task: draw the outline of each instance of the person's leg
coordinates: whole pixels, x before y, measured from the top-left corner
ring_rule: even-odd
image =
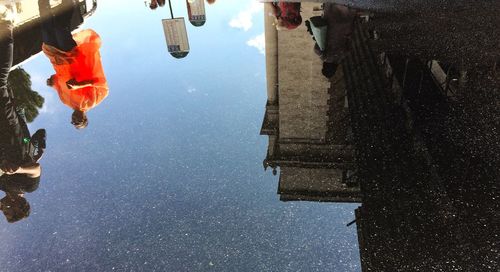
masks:
[[[46,44],[57,48],[57,39],[55,33],[54,19],[52,14],[50,5],[49,0],[38,0],[39,11],[41,23],[42,41]]]
[[[48,0],[38,0],[39,10],[42,22],[41,26],[42,30],[42,39],[44,43],[54,47],[62,51],[69,51],[76,46],[76,42],[73,39],[71,33],[71,20],[75,5],[73,0],[64,0],[57,9],[52,9]]]
[[[13,27],[11,23],[6,21],[0,21],[0,88],[2,88],[2,95],[3,97],[4,87],[7,94],[7,81],[10,70],[12,65],[13,57],[13,42],[12,29]]]
[[[327,78],[330,78],[334,76],[337,70],[338,64],[339,63],[331,62],[323,62],[322,74]]]
[[[44,151],[46,147],[46,133],[45,129],[39,129],[31,136],[30,145],[28,153],[30,154],[30,156],[34,162],[39,162],[39,161],[43,155]]]
[[[12,64],[13,58],[13,42],[12,29],[13,27],[11,22],[0,21],[0,126],[4,132],[9,133],[11,132],[10,128],[15,127],[18,122],[17,114],[15,110],[14,100],[13,96],[8,87],[8,78]]]
[[[46,147],[46,130],[44,129],[38,129],[32,136],[31,138],[34,143],[36,143],[37,147],[40,148],[45,149]]]
[[[76,46],[76,42],[75,42],[71,33],[72,19],[74,15],[75,17],[75,12],[79,12],[76,1],[70,0],[63,0],[59,12],[55,17],[55,32],[58,46],[57,48],[63,51],[67,52],[72,50]]]

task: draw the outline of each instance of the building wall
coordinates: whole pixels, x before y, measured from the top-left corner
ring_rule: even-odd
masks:
[[[21,1],[22,11],[18,13],[18,16],[16,21],[16,25],[21,25],[38,17],[39,17],[38,4],[38,0],[25,0]],[[54,6],[58,5],[63,1],[61,0],[51,0],[50,2],[52,6]]]
[[[346,118],[345,87],[341,70],[330,80],[322,75],[322,60],[314,51],[315,43],[304,24],[293,30],[276,32],[269,19],[266,17],[266,56],[268,87],[268,102],[265,119],[263,123],[263,133],[269,135],[269,146],[264,166],[280,167],[280,179],[278,191],[281,200],[286,201],[300,200],[317,201],[350,202],[360,201],[360,192],[358,186],[349,187],[343,179],[348,170],[353,170],[353,148],[346,144],[347,127]],[[304,22],[313,16],[322,16],[321,3],[302,3],[301,15]],[[278,104],[271,103],[276,95],[275,81],[278,87],[277,94]],[[278,129],[274,129],[274,120],[278,120]],[[277,73],[277,81],[274,80]]]
[[[326,201],[351,202],[361,202],[360,191],[359,187],[349,187],[343,183],[342,176],[342,170],[333,168],[312,168],[290,167],[281,167],[280,179],[278,191],[287,200],[303,200]]]
[[[329,81],[321,74],[322,62],[314,52],[314,42],[303,24],[295,30],[278,32],[278,69],[279,94],[280,138],[294,139],[292,138],[324,140],[326,138],[327,128],[328,95]],[[321,15],[321,11],[313,11],[314,7],[319,7],[319,4],[311,3],[302,3],[302,16],[304,21],[312,16]]]

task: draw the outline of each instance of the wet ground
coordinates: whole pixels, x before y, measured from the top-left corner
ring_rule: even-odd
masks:
[[[14,29],[14,62],[21,70],[11,72],[10,87],[28,120],[31,134],[41,127],[47,130],[47,145],[40,163],[42,171],[39,186],[34,192],[24,194],[30,205],[29,216],[15,223],[0,222],[0,271],[429,271],[499,271],[499,173],[500,169],[498,63],[499,57],[497,3],[454,1],[351,1],[345,4],[360,11],[352,23],[352,34],[332,78],[323,77],[323,61],[313,51],[315,43],[304,24],[311,16],[321,16],[321,0],[301,3],[302,22],[296,29],[275,31],[269,7],[261,3],[221,0],[211,5],[204,3],[206,22],[197,27],[189,23],[189,16],[202,11],[184,2],[171,2],[174,17],[184,17],[189,43],[188,55],[177,60],[168,51],[172,32],[164,31],[162,20],[171,18],[169,5],[152,10],[141,1],[126,4],[109,1],[98,2],[94,13],[91,1],[79,2],[84,22],[70,21],[73,33],[92,28],[103,40],[99,51],[110,95],[88,112],[89,126],[79,131],[70,123],[73,110],[62,103],[56,91],[45,83],[55,70],[41,49],[41,27],[39,19]],[[169,49],[184,47],[181,41]],[[24,5],[34,5],[37,1],[25,1]],[[12,192],[0,182],[7,194]]]

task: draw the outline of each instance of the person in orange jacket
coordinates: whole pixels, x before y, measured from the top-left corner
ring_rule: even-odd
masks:
[[[88,120],[86,112],[101,103],[108,96],[108,88],[102,65],[99,51],[101,44],[101,40],[98,34],[94,31],[89,29],[81,31],[72,35],[71,33],[70,24],[72,17],[80,15],[78,11],[76,2],[73,0],[63,0],[58,14],[53,14],[48,0],[39,0],[39,8],[42,19],[42,35],[43,41],[42,50],[51,62],[56,73],[47,80],[47,84],[56,90],[62,102],[74,110],[71,123],[79,130],[88,126]]]
[[[275,23],[278,30],[291,30],[296,28],[302,24],[302,18],[300,12],[301,6],[301,2],[294,2],[276,1],[271,3],[273,10],[273,15],[277,18]]]

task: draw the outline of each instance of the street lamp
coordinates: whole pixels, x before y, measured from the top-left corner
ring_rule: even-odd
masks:
[[[188,17],[191,24],[196,27],[199,27],[205,24],[206,20],[205,5],[204,0],[186,0],[188,11]]]
[[[171,17],[171,19],[163,19],[162,22],[163,27],[168,51],[173,57],[178,58],[183,58],[187,56],[189,52],[189,44],[187,32],[184,17],[174,18],[171,2],[171,0],[169,0],[169,6]]]

